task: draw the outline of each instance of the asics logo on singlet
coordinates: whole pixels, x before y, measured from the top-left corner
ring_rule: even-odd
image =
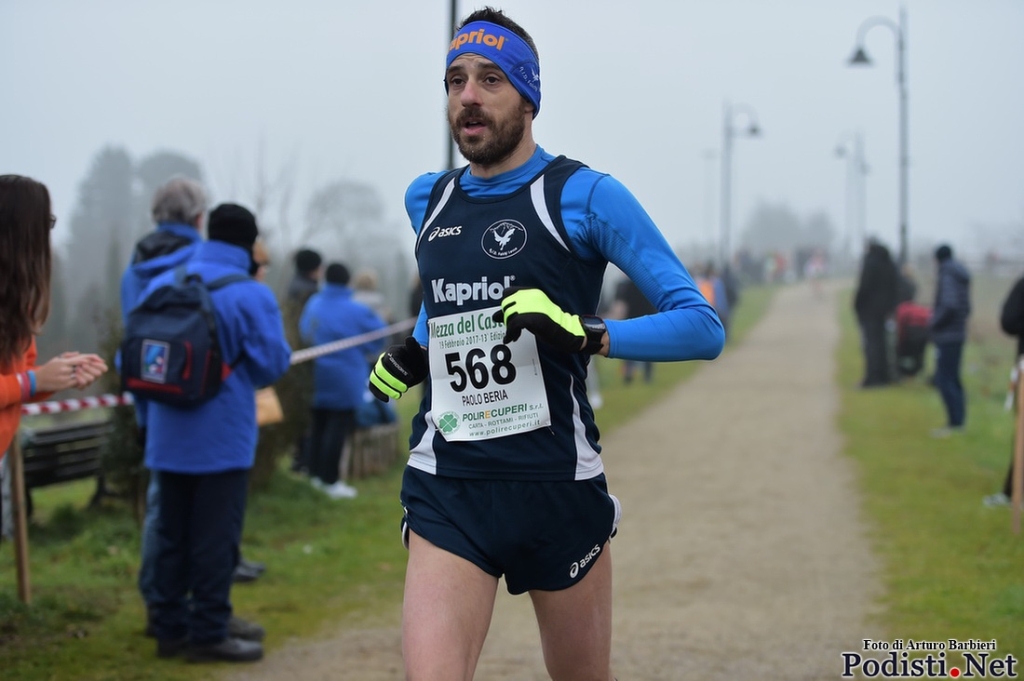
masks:
[[[428,236],[428,241],[432,241],[436,238],[442,238],[450,236],[457,236],[461,234],[462,225],[447,227],[435,227]]]
[[[454,302],[458,307],[469,301],[487,300],[500,301],[506,288],[512,286],[516,276],[504,276],[503,281],[489,281],[486,276],[475,282],[448,282],[443,278],[431,280],[431,289],[435,303]]]
[[[575,579],[583,568],[587,565],[600,553],[601,549],[600,545],[595,545],[586,556],[575,562],[570,566],[569,577]]]

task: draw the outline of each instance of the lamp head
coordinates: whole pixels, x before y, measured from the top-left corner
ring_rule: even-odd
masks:
[[[858,46],[853,54],[848,61],[848,65],[853,66],[870,66],[872,63],[862,46]]]
[[[756,123],[751,123],[747,130],[746,134],[751,137],[757,137],[761,136],[761,130]]]

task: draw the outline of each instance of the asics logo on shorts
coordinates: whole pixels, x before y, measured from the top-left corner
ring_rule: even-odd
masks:
[[[601,549],[600,545],[595,545],[586,556],[585,556],[578,561],[572,563],[569,573],[570,578],[575,579],[583,568],[587,565],[600,553]]]
[[[505,289],[513,285],[516,276],[505,276],[502,281],[491,281],[485,276],[475,282],[448,282],[443,278],[431,280],[431,289],[435,303],[454,302],[457,306],[461,306],[467,301],[493,300],[498,301],[502,299]]]

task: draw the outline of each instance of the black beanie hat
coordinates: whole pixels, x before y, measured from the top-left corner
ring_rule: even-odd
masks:
[[[296,269],[299,273],[306,274],[312,273],[315,270],[322,264],[322,259],[319,253],[310,249],[300,249],[295,256],[295,263]]]
[[[253,244],[259,233],[255,217],[248,209],[236,204],[226,203],[219,205],[210,212],[207,224],[208,239],[228,243],[239,246],[251,252]]]
[[[350,280],[350,273],[347,267],[340,263],[332,263],[326,268],[325,277],[327,283],[334,284],[347,285]]]
[[[946,245],[940,245],[936,250],[934,255],[935,255],[936,260],[942,262],[951,258],[952,256],[952,250],[950,246]]]

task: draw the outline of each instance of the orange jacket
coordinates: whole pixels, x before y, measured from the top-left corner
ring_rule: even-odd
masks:
[[[15,361],[13,365],[0,368],[0,461],[6,452],[16,434],[20,421],[22,401],[21,385],[16,374],[31,369],[35,369],[37,353],[34,337],[29,347],[23,357]],[[29,401],[38,401],[49,397],[50,393],[38,393]]]

